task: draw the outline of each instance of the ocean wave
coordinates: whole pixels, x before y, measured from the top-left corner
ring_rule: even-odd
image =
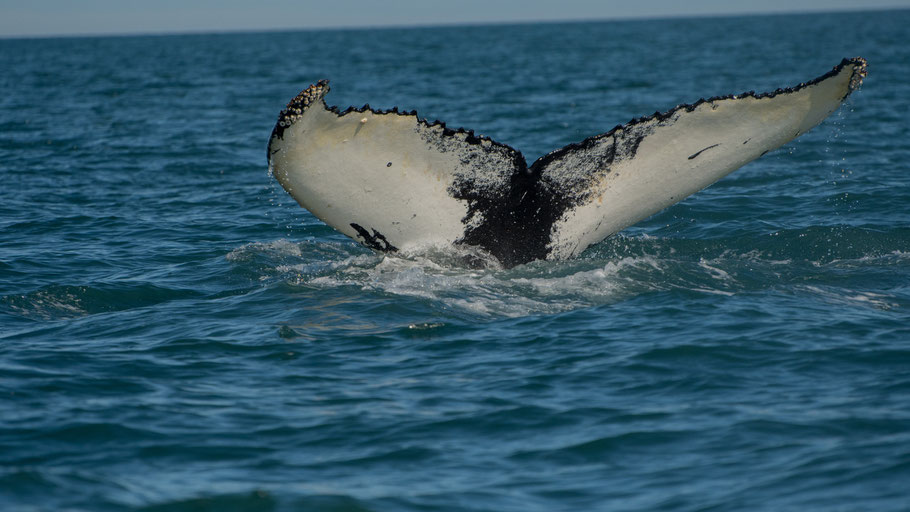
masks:
[[[192,298],[200,295],[199,290],[167,288],[148,283],[130,284],[62,285],[57,284],[44,286],[37,290],[20,294],[11,294],[0,297],[0,304],[14,315],[41,320],[55,320],[72,319],[96,314],[127,310],[155,305],[171,301]]]

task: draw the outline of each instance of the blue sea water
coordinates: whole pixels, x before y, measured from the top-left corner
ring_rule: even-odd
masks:
[[[0,40],[0,510],[159,511],[323,510],[330,511],[505,511],[910,510],[910,10],[883,12],[578,23],[193,35]],[[333,80],[329,104],[416,108],[421,116],[476,130],[535,157],[637,117],[709,96],[790,86],[823,74],[845,57],[867,57],[869,78],[841,110],[809,134],[745,167],[715,185],[565,262],[536,262],[509,270],[460,268],[441,257],[380,257],[324,225],[292,201],[267,173],[265,146],[278,113],[295,93],[322,77]]]

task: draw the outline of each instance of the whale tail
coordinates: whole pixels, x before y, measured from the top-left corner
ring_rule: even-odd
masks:
[[[428,123],[412,112],[372,110],[369,106],[342,111],[324,104],[329,82],[319,81],[296,96],[280,114],[268,146],[269,167],[277,180],[299,204],[334,228],[373,249],[388,252],[420,246],[470,245],[480,247],[508,267],[538,259],[561,259],[575,256],[591,245],[691,195],[747,163],[807,132],[836,110],[867,74],[865,59],[845,59],[827,74],[793,87],[759,94],[753,92],[705,99],[642,118],[546,154],[529,166],[519,151],[464,129],[452,130],[440,122]]]

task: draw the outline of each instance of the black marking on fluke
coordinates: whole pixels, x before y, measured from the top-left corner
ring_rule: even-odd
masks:
[[[667,111],[633,119],[624,125],[617,125],[607,132],[593,136],[543,155],[529,167],[522,153],[509,146],[463,128],[451,129],[438,119],[432,122],[418,116],[416,110],[400,111],[397,106],[387,110],[373,109],[367,104],[360,108],[350,107],[342,111],[335,106],[325,108],[339,117],[368,111],[375,115],[395,115],[414,118],[420,127],[441,127],[441,137],[453,137],[464,134],[463,142],[481,147],[484,152],[502,151],[512,159],[512,166],[508,188],[493,193],[478,188],[467,176],[457,176],[448,190],[450,196],[468,202],[468,213],[462,220],[466,232],[456,243],[478,246],[489,252],[507,267],[544,258],[548,255],[552,227],[567,211],[588,199],[591,184],[608,176],[615,163],[634,158],[643,140],[651,134],[655,127],[674,120],[680,111],[691,112],[707,102],[713,109],[718,101],[750,97],[758,99],[793,93],[837,75],[848,65],[855,65],[845,97],[855,90],[866,75],[866,60],[858,58],[846,59],[825,74],[796,86],[763,93],[748,92],[700,99],[692,104],[681,104]],[[293,98],[281,112],[270,138],[267,154],[269,162],[273,153],[271,147],[274,140],[283,139],[285,129],[291,126],[311,104],[321,102],[330,89],[328,80],[320,80]],[[551,182],[546,176],[547,168],[567,156],[577,157],[583,167],[595,169],[587,174],[579,173],[568,183]],[[374,228],[372,234],[360,225],[351,223],[366,246],[378,251],[393,252],[399,250]],[[688,157],[693,160],[716,143]],[[597,148],[602,144],[611,144],[606,148]]]
[[[693,154],[688,157],[688,160],[692,160],[699,156],[703,152],[718,146],[721,144],[715,144],[710,146],[709,146]]]
[[[468,213],[462,221],[467,228],[464,235],[456,243],[481,247],[507,267],[545,258],[548,254],[553,226],[566,212],[589,198],[591,183],[609,174],[614,163],[634,158],[642,141],[654,130],[652,126],[644,125],[628,128],[619,135],[615,130],[607,134],[594,136],[544,155],[528,167],[524,156],[519,152],[509,148],[512,159],[512,171],[508,188],[492,196],[486,191],[478,191],[471,180],[458,177],[448,191],[451,196],[468,202]],[[585,175],[578,175],[572,182],[552,183],[545,175],[546,168],[569,154],[575,155],[584,167],[598,170]],[[593,151],[599,144],[610,144],[599,152]]]
[[[350,223],[350,226],[357,231],[358,235],[363,239],[362,244],[371,249],[383,252],[397,252],[398,248],[389,243],[385,236],[384,236],[375,229],[372,229],[372,235],[364,228],[358,224],[354,223]]]
[[[463,176],[457,176],[448,190],[450,196],[468,202],[468,211],[462,222],[467,228],[464,234],[456,243],[478,246],[490,253],[507,267],[546,256],[546,246],[549,242],[549,231],[545,229],[552,212],[540,198],[538,177],[529,170],[523,155],[515,151],[512,155],[512,171],[507,188],[492,195],[487,191],[478,189],[473,181]],[[480,222],[473,221],[480,218]]]

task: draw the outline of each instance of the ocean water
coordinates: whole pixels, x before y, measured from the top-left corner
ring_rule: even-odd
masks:
[[[910,15],[907,11],[402,29],[0,40],[0,509],[7,511],[503,511],[910,510]],[[743,168],[715,185],[565,262],[536,262],[512,269],[462,268],[447,254],[380,257],[327,227],[293,202],[266,172],[266,143],[278,113],[295,93],[322,77],[333,80],[329,104],[417,109],[421,116],[470,128],[522,150],[529,159],[629,120],[703,97],[790,86],[823,74],[845,57],[867,57],[870,76],[843,108],[812,132]]]

